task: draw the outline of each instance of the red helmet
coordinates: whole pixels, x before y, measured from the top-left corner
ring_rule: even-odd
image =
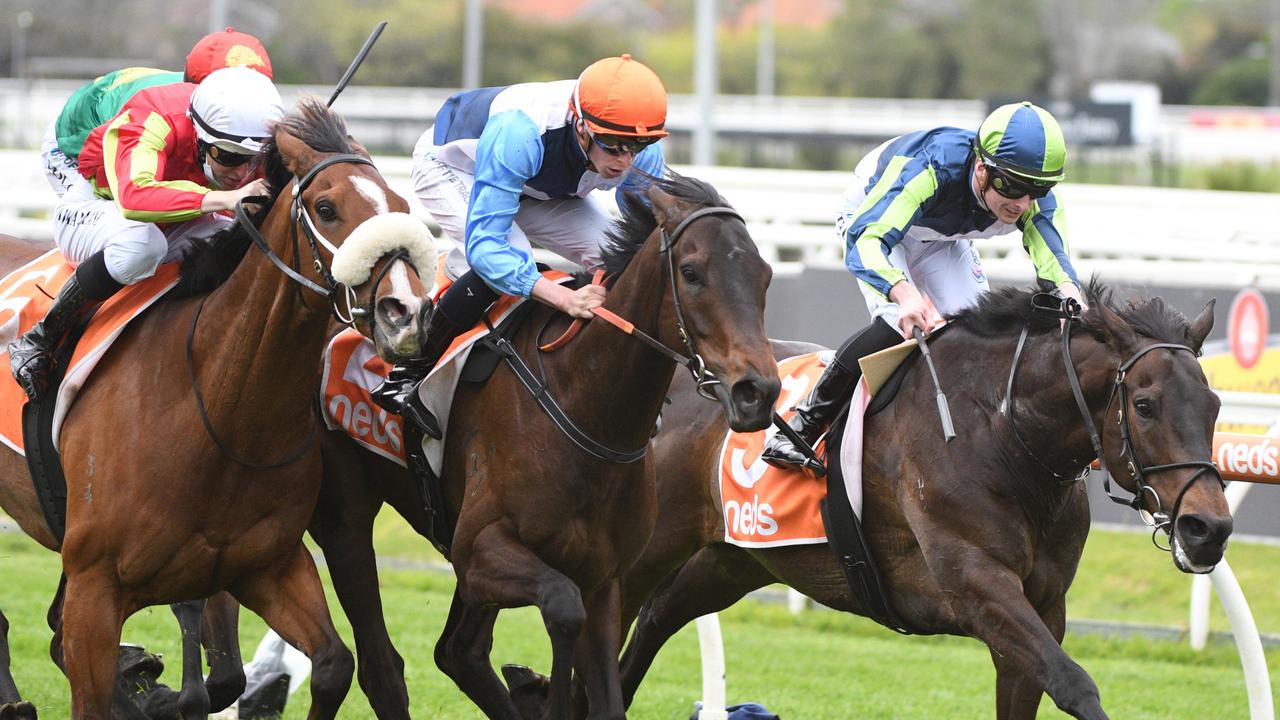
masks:
[[[242,66],[249,67],[272,79],[273,73],[269,57],[261,42],[255,37],[228,27],[224,31],[211,33],[200,39],[187,56],[185,69],[186,81],[199,84],[211,73],[222,68]]]
[[[660,79],[650,68],[625,54],[600,60],[587,67],[580,76],[575,87],[572,108],[576,115],[583,120],[592,133],[635,137],[660,138],[668,134],[664,129],[667,110],[667,101],[665,89]]]

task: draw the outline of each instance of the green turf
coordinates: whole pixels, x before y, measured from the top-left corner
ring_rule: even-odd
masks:
[[[986,648],[976,641],[958,638],[900,638],[866,620],[821,610],[794,617],[781,607],[745,601],[722,615],[730,702],[761,701],[785,718],[992,718],[994,675]],[[1191,651],[1184,642],[1068,636],[1066,649],[1098,682],[1106,708],[1113,718],[1194,718],[1198,720],[1247,718],[1248,711],[1240,663],[1231,643],[1215,644],[1202,654]],[[1070,616],[1185,626],[1188,580],[1142,536],[1095,532],[1068,604]],[[430,655],[448,606],[453,581],[449,575],[413,570],[383,570],[382,591],[393,636],[406,662],[414,718],[482,718],[435,668]],[[0,534],[0,551],[10,578],[1,602],[12,624],[10,635],[18,686],[40,706],[42,717],[67,717],[67,685],[48,659],[44,610],[56,584],[57,558],[20,536]],[[690,626],[665,647],[628,717],[659,720],[687,718],[700,689],[697,637]],[[1264,633],[1280,631],[1280,601],[1274,581],[1280,548],[1235,544],[1227,554]],[[546,669],[550,655],[539,617],[533,609],[504,612],[499,622],[493,656],[498,662],[520,662]],[[126,626],[125,638],[177,659],[176,624],[167,609],[155,608],[136,615]],[[381,556],[413,561],[439,558],[399,522],[383,518],[376,539]],[[369,718],[373,716],[360,690],[353,688],[339,718]],[[265,628],[256,617],[242,617],[242,646],[250,654]],[[306,689],[292,697],[286,718],[305,718]],[[1046,698],[1040,717],[1064,717]],[[335,620],[350,646],[350,630],[340,612]],[[1270,667],[1280,669],[1280,650],[1267,653]],[[165,678],[172,682],[178,668],[166,669]]]

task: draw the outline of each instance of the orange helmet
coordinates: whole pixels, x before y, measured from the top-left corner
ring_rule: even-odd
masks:
[[[186,81],[198,84],[213,71],[229,67],[246,66],[259,72],[273,80],[273,72],[269,57],[261,42],[254,36],[237,31],[231,27],[227,27],[224,31],[211,33],[200,39],[187,56],[185,71]]]
[[[600,60],[587,67],[580,76],[575,87],[572,110],[583,120],[592,133],[637,137],[660,138],[668,134],[664,129],[667,110],[666,91],[661,81],[653,71],[627,54]]]

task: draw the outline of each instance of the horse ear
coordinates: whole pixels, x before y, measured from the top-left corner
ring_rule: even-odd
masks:
[[[667,193],[655,184],[649,186],[647,193],[653,208],[655,218],[659,224],[665,227],[670,227],[678,223],[681,209],[679,201],[673,196]]]
[[[296,177],[302,177],[317,163],[318,153],[303,141],[286,132],[276,132],[276,138],[277,146],[284,162],[289,171]]]
[[[1123,318],[1104,302],[1097,302],[1089,307],[1087,313],[1093,317],[1104,334],[1107,340],[1107,344],[1112,346],[1122,355],[1131,354],[1138,346],[1137,335]]]
[[[348,134],[347,139],[348,143],[351,148],[352,152],[371,160],[371,155],[365,146]]]
[[[1201,312],[1191,324],[1187,333],[1188,344],[1194,350],[1199,353],[1205,339],[1213,327],[1214,321],[1214,310],[1217,298],[1211,298]]]

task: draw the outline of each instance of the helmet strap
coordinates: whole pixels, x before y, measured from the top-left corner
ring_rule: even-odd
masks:
[[[991,212],[991,210],[985,200],[985,193],[990,188],[991,178],[985,167],[983,171],[984,177],[984,181],[979,184],[977,176],[979,165],[983,164],[981,158],[978,156],[973,169],[970,184],[979,205],[982,209]]]

